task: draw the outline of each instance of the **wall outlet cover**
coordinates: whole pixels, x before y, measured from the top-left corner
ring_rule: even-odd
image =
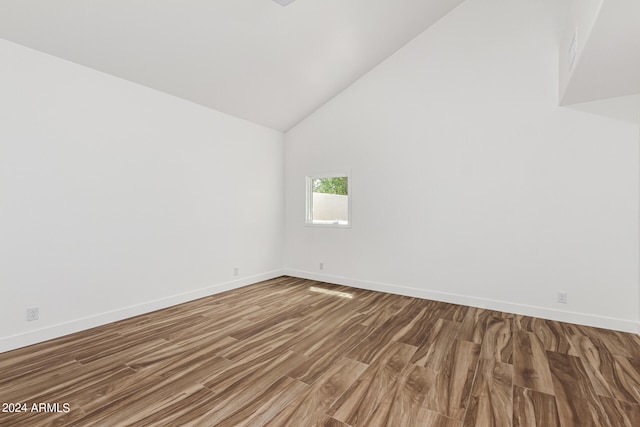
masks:
[[[33,307],[31,308],[27,308],[27,321],[34,321],[39,319],[39,308],[37,307]]]

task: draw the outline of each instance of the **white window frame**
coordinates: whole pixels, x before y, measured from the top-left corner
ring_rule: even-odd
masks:
[[[350,172],[336,172],[332,173],[318,173],[306,176],[305,213],[305,226],[325,228],[351,228],[352,224],[352,178]],[[313,213],[313,193],[312,184],[314,179],[334,178],[337,177],[347,177],[347,193],[348,213],[347,224],[323,222],[314,222],[312,217]]]

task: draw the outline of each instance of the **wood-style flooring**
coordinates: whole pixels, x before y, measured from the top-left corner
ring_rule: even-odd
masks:
[[[0,403],[28,403],[28,412],[0,413],[0,426],[264,426],[441,426],[640,427],[640,336],[469,307],[345,287],[288,277],[282,277],[10,352],[0,354]],[[69,403],[70,412],[30,412],[32,403]],[[315,287],[344,294],[320,293]]]

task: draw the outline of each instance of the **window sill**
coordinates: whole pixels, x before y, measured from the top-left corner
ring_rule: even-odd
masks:
[[[309,227],[330,228],[351,228],[351,224],[346,222],[330,222],[326,221],[328,222],[312,222],[314,223],[307,222],[306,221],[305,226]]]

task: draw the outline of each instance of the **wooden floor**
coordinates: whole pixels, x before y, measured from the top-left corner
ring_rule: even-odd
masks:
[[[450,426],[580,426],[640,426],[640,340],[639,336],[516,315],[283,277],[0,355],[0,403],[28,403],[27,412],[0,414],[0,426],[126,426],[244,426]],[[60,403],[59,412],[31,412],[33,403]],[[317,292],[313,287],[345,293],[331,294]],[[63,403],[71,405],[68,413],[63,412]]]

